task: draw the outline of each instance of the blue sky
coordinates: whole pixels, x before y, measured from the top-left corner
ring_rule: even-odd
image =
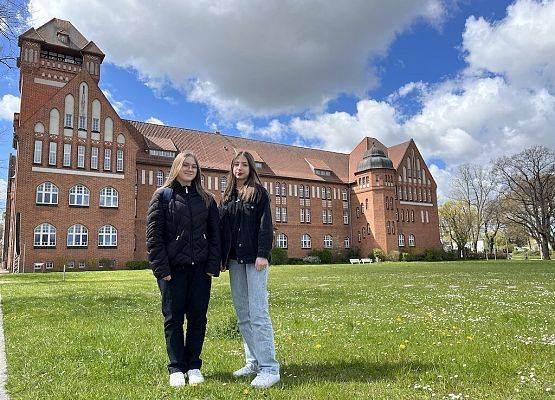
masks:
[[[551,107],[554,97],[553,38],[540,36],[530,28],[518,31],[531,22],[545,35],[554,30],[554,2],[538,3],[532,0],[506,1],[460,1],[420,0],[412,2],[369,2],[346,9],[333,5],[314,12],[314,1],[297,2],[291,14],[280,2],[268,1],[261,10],[254,10],[247,0],[232,2],[217,1],[175,2],[175,9],[146,9],[141,2],[97,1],[88,8],[70,1],[61,0],[54,5],[44,0],[31,0],[24,18],[35,27],[55,16],[70,21],[90,40],[94,40],[107,55],[102,68],[101,86],[123,118],[145,121],[154,118],[167,125],[211,131],[218,129],[228,134],[347,152],[365,136],[374,136],[388,146],[414,138],[439,185],[440,199],[448,196],[448,181],[462,162],[486,162],[493,156],[500,155],[499,147],[514,148],[531,143],[553,144],[547,133],[555,118]],[[15,99],[6,95],[18,96],[18,69],[4,69],[0,82],[0,165],[2,196],[0,207],[4,207],[7,161],[11,150],[11,120]],[[129,15],[128,27],[121,27],[118,15]],[[519,42],[508,51],[502,44],[512,41]],[[545,45],[540,48],[533,45],[539,41]],[[135,9],[123,14],[124,7]]]

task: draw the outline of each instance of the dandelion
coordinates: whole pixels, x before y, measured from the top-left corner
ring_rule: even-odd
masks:
[[[243,392],[245,394],[243,395],[248,395],[249,393],[249,389],[247,388],[245,388]]]
[[[402,342],[399,346],[400,351],[401,350],[404,350],[406,347],[407,346],[403,343]]]
[[[320,349],[322,347],[321,344],[317,343],[314,347],[317,349]]]

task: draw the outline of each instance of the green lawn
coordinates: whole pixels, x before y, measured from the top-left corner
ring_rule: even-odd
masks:
[[[68,274],[65,283],[59,273],[0,277],[8,367],[8,390],[13,399],[232,399],[250,398],[293,399],[547,399],[555,397],[555,262],[488,261],[484,262],[420,263],[390,263],[374,265],[271,266],[270,283],[271,312],[276,334],[277,356],[282,365],[282,382],[270,390],[258,391],[249,388],[249,380],[234,380],[229,373],[243,365],[241,341],[235,331],[227,273],[214,281],[207,334],[203,355],[206,384],[174,390],[168,387],[159,292],[150,271],[87,272]]]

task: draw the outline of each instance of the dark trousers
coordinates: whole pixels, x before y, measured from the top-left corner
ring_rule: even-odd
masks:
[[[158,283],[162,298],[162,311],[164,318],[164,327],[167,351],[169,359],[168,369],[170,374],[176,372],[186,372],[191,369],[200,369],[202,363],[200,356],[205,336],[207,320],[206,314],[208,308],[212,278],[205,273],[203,265],[193,266],[188,265],[172,271],[170,282],[159,278]],[[185,316],[187,320],[186,336],[183,329]]]

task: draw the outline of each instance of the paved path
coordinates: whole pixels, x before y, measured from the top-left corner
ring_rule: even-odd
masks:
[[[5,386],[7,379],[7,367],[5,350],[5,346],[3,324],[3,318],[1,306],[1,295],[0,297],[0,400],[8,400],[9,397],[6,391]]]

